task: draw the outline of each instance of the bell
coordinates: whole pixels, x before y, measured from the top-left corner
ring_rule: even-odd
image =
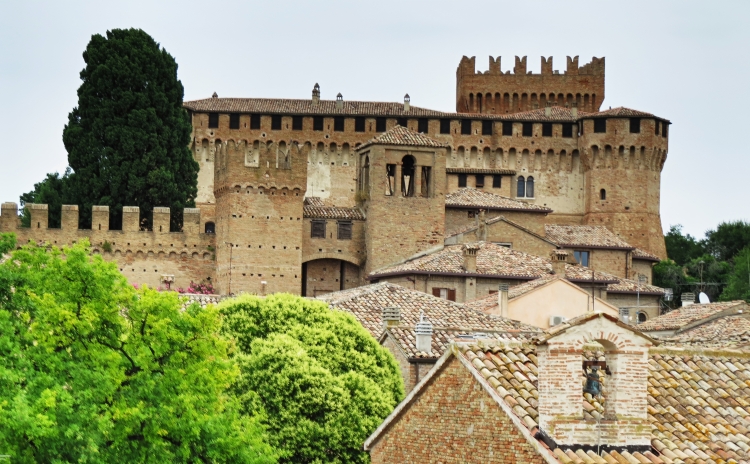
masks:
[[[600,378],[598,372],[598,367],[594,366],[591,371],[586,374],[586,383],[583,392],[588,393],[592,395],[592,397],[597,397],[601,395],[601,383]]]

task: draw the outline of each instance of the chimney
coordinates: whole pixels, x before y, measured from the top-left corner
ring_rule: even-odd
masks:
[[[343,97],[341,93],[338,93],[336,99],[336,109],[339,110],[343,109]]]
[[[695,300],[695,294],[691,292],[686,292],[681,294],[682,306],[682,307],[686,307],[691,305],[694,304]]]
[[[566,276],[566,265],[568,258],[568,252],[564,250],[557,249],[552,251],[550,255],[550,259],[552,264],[552,270],[554,274],[563,278]]]
[[[464,270],[471,273],[475,273],[477,268],[477,253],[479,249],[479,244],[465,244],[462,249],[463,249],[463,266]]]
[[[314,86],[312,93],[312,106],[317,106],[319,102],[320,98],[320,88],[317,82]]]
[[[409,112],[410,110],[410,97],[408,93],[404,96],[404,112]]]
[[[215,91],[212,95],[212,98],[218,98],[218,95]]]
[[[481,209],[480,208],[478,218],[478,228],[477,239],[481,241],[486,241],[487,232],[486,221],[486,217],[485,210]]]
[[[498,287],[498,301],[499,315],[503,317],[508,317],[508,310],[509,298],[508,294],[509,290],[509,284],[505,283],[501,283]]]
[[[423,313],[420,316],[420,321],[416,325],[415,329],[416,339],[416,350],[419,352],[423,352],[432,355],[432,344],[433,326],[425,317]]]
[[[571,114],[572,118],[577,119],[578,115],[577,106],[577,102],[572,102],[570,112],[571,110]]]
[[[547,101],[546,103],[545,110],[545,117],[551,117],[551,102]]]
[[[386,307],[383,309],[382,318],[383,328],[397,327],[400,323],[400,312],[399,308],[393,307]]]

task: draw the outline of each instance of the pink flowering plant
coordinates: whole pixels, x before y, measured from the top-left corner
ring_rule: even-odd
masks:
[[[191,281],[190,285],[186,288],[181,287],[177,288],[177,292],[183,294],[206,294],[204,295],[214,294],[214,289],[213,285],[209,282],[204,280],[198,283]]]

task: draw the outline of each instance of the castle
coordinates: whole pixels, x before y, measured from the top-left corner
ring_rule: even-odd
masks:
[[[541,74],[527,72],[526,57],[516,58],[513,72],[502,72],[500,58],[490,57],[489,71],[476,72],[474,58],[462,57],[457,69],[456,113],[413,107],[407,94],[402,103],[347,101],[339,93],[335,100],[323,100],[317,83],[309,100],[210,97],[184,103],[193,124],[192,150],[199,165],[197,208],[185,210],[183,231],[170,234],[168,208],[155,208],[152,231],[139,230],[137,207],[125,208],[122,231],[107,230],[107,207],[94,207],[93,230],[77,230],[77,206],[63,206],[61,229],[48,229],[46,205],[30,205],[32,228],[19,228],[17,204],[2,203],[0,230],[17,232],[20,243],[32,241],[61,245],[88,237],[96,251],[115,261],[132,282],[181,286],[209,277],[220,293],[284,291],[309,296],[356,287],[373,280],[376,272],[422,255],[433,253],[450,243],[464,243],[466,232],[476,228],[473,237],[546,257],[550,248],[568,248],[578,261],[626,279],[650,273],[650,265],[666,255],[659,214],[660,174],[667,156],[669,121],[649,113],[623,108],[603,110],[605,74],[604,57],[579,67],[577,57],[568,59],[564,73],[553,69],[552,58],[542,58]],[[554,238],[554,225],[576,227],[603,242]],[[621,252],[621,258],[603,258],[607,250]]]

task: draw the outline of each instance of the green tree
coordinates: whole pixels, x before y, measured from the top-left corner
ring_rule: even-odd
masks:
[[[721,295],[721,299],[725,301],[742,299],[746,301],[750,302],[750,246],[747,246],[734,257],[734,268],[728,279],[728,283]]]
[[[118,228],[123,206],[140,206],[142,218],[150,221],[150,213],[155,206],[172,207],[172,228],[177,231],[182,223],[182,208],[193,206],[197,191],[198,163],[194,161],[189,146],[192,129],[188,114],[183,108],[183,86],[177,78],[177,64],[174,58],[146,33],[139,29],[115,30],[106,32],[106,37],[97,34],[92,37],[83,55],[86,66],[79,74],[83,82],[78,91],[78,106],[73,109],[63,132],[63,140],[73,173],[70,177],[70,192],[81,208],[80,214],[82,226],[90,227],[92,205],[109,205],[114,228]]]
[[[739,252],[750,244],[750,223],[739,220],[731,222],[724,222],[718,225],[716,229],[707,231],[704,246],[707,252],[711,254],[719,260],[724,261],[731,261]]]
[[[732,269],[731,263],[716,259],[714,256],[707,254],[690,260],[685,267],[687,274],[691,276],[694,283],[692,290],[695,292],[705,292],[712,302],[718,300],[727,282]]]
[[[224,318],[224,330],[236,340],[241,374],[233,389],[242,402],[244,412],[251,415],[263,410],[271,442],[281,453],[281,463],[330,463],[369,462],[368,455],[362,451],[362,444],[404,396],[403,384],[396,360],[351,315],[330,309],[324,303],[286,294],[278,294],[263,298],[246,295],[220,303],[219,308]]]
[[[49,228],[57,228],[61,227],[61,212],[63,204],[75,204],[69,193],[68,183],[71,172],[70,168],[67,168],[62,178],[59,173],[49,173],[43,181],[35,184],[32,191],[25,193],[20,196],[21,207],[23,208],[27,203],[32,203],[47,204],[49,209],[48,212]],[[22,227],[30,227],[30,212],[24,207],[21,222]]]
[[[689,234],[682,235],[682,225],[672,225],[669,231],[665,236],[665,242],[667,254],[669,258],[679,265],[684,265],[694,258],[702,256],[705,252],[702,243]]]
[[[692,283],[696,280],[686,274],[683,266],[679,265],[669,258],[656,264],[653,268],[653,281],[654,285],[664,288],[668,288],[673,290],[673,300],[668,304],[673,308],[681,306],[681,301],[680,297],[682,292],[691,288]]]
[[[183,310],[178,294],[170,292],[160,293],[147,288],[136,292],[112,264],[90,254],[86,243],[63,249],[26,246],[0,265],[0,450],[17,463],[52,462],[228,462],[267,463],[276,462],[258,418],[240,414],[238,401],[227,392],[240,373],[228,355],[229,343],[219,335],[220,321],[218,310],[192,305]],[[0,237],[0,248],[13,248],[12,238]]]

